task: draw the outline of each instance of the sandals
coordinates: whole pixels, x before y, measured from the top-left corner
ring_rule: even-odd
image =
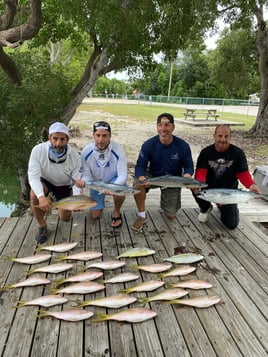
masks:
[[[119,217],[112,217],[112,222],[113,224],[119,221],[121,222],[117,225],[111,225],[112,228],[119,228],[121,227],[123,222],[122,221],[122,217],[120,213]]]

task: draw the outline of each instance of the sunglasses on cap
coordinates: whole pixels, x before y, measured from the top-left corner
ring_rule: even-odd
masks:
[[[108,131],[111,132],[111,128],[109,124],[107,122],[103,121],[97,121],[99,122],[95,122],[93,125],[93,130],[94,132],[99,129],[103,129]]]

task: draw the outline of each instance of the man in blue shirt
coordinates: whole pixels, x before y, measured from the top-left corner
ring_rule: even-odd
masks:
[[[139,181],[145,180],[146,176],[157,177],[165,175],[169,175],[191,177],[194,172],[194,168],[190,145],[182,139],[172,134],[175,128],[173,115],[169,113],[161,113],[157,119],[157,131],[158,135],[154,136],[143,143],[137,161],[135,169],[135,175],[136,179],[134,185],[141,191],[134,196],[138,210],[138,216],[132,227],[133,231],[141,231],[144,225],[147,221],[147,217],[145,207],[146,194],[150,187],[149,183],[140,184]],[[166,188],[161,190],[161,206],[167,218],[174,219],[177,211],[181,208],[181,188]]]

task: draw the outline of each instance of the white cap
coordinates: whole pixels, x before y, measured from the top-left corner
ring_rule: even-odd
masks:
[[[49,135],[53,134],[54,133],[63,133],[67,135],[69,138],[69,131],[68,127],[64,124],[60,122],[56,122],[52,124],[49,128]]]

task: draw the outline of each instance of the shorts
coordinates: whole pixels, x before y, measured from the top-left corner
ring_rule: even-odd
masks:
[[[161,192],[161,196],[160,207],[166,212],[168,212],[175,215],[177,212],[181,207],[181,188],[162,188],[160,187]],[[146,176],[147,178],[151,178],[153,177],[149,170],[146,171]],[[159,186],[153,186],[153,185],[149,188],[145,188],[147,193],[150,189],[159,188]]]
[[[91,208],[90,210],[100,210],[104,209],[105,205],[105,196],[104,194],[92,189],[90,189],[89,192],[89,197],[98,203],[97,204],[97,205]]]
[[[40,179],[43,184],[45,185],[48,190],[48,192],[44,195],[47,196],[48,196],[51,191],[55,197],[56,201],[60,201],[58,200],[71,196],[73,193],[72,188],[73,187],[69,185],[67,186],[55,186],[45,179],[41,177]]]
[[[181,207],[181,188],[161,188],[161,196],[160,207],[166,212],[168,212],[175,215],[177,212]]]

